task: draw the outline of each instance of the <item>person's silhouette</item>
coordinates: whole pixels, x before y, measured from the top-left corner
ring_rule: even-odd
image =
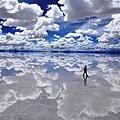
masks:
[[[87,70],[87,66],[85,64],[83,76],[86,74],[87,78],[88,77]]]

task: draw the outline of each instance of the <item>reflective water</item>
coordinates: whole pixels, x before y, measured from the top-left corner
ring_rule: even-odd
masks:
[[[0,120],[120,120],[120,56],[115,55],[83,54],[56,54],[42,53],[34,54],[36,53],[30,54],[20,54],[0,53]],[[88,73],[89,77],[87,79],[83,77],[83,69],[86,64],[88,67]]]

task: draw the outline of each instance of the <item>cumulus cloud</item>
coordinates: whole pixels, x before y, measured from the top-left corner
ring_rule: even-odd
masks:
[[[53,18],[39,17],[35,26],[34,25],[34,29],[39,29],[43,28],[43,29],[55,31],[54,30],[56,31],[59,30],[59,25],[58,25],[54,23],[54,19]]]
[[[18,30],[19,29],[21,29],[24,31],[22,32],[16,32],[14,36],[18,36],[20,37],[21,35],[21,40],[24,36],[27,39],[32,39],[43,40],[41,39],[47,35],[47,30],[52,31],[58,31],[59,29],[59,25],[54,23],[54,19],[53,18],[39,17],[38,18],[32,21],[33,20],[28,21],[11,19],[11,18],[6,20],[3,24],[3,25],[8,26],[16,26]],[[10,42],[10,39],[6,39],[9,40]]]
[[[67,38],[63,37],[61,38],[55,40],[57,41],[51,42],[50,46],[51,45],[52,46],[51,50],[54,49],[58,50],[62,49],[66,50],[64,49],[70,49],[68,50],[74,49],[74,46],[76,42],[74,38],[73,37]]]
[[[104,42],[108,43],[114,40],[115,39],[120,38],[120,14],[116,15],[114,15],[112,16],[113,20],[107,25],[105,26],[103,35],[98,38],[99,42]]]
[[[85,30],[80,29],[76,30],[76,33],[81,33],[93,35],[97,35],[98,34],[97,30],[89,29]]]
[[[84,30],[79,30],[79,29],[74,32],[71,32],[67,34],[63,37],[59,38],[56,38],[55,41],[54,41],[50,43],[51,47],[51,50],[74,50],[74,51],[76,50],[80,51],[81,50],[91,50],[95,49],[95,47],[93,43],[93,38],[89,36],[85,35],[84,37],[82,33],[83,32],[84,32]],[[93,35],[98,33],[95,32],[97,31],[92,30],[94,31],[90,30],[91,31],[93,32]],[[87,31],[85,31],[86,33],[87,34],[89,35]],[[77,40],[76,38],[77,36]]]
[[[14,44],[15,46],[19,44],[20,45],[21,43],[25,43],[26,44],[21,44],[24,46],[22,47],[27,47],[23,45],[28,44],[27,43],[27,39],[37,39],[41,40],[43,37],[47,35],[47,30],[54,31],[59,30],[59,25],[55,24],[54,25],[54,20],[53,18],[39,17],[41,16],[43,11],[41,9],[39,5],[35,4],[20,3],[16,0],[11,0],[5,1],[7,0],[2,0],[0,3],[0,17],[5,20],[2,25],[7,26],[17,27],[17,29],[20,29],[24,31],[22,32],[16,32],[14,35],[9,33],[5,36],[6,35],[2,35],[1,38],[5,38],[1,40],[1,43],[4,44],[3,47],[7,45],[12,45]],[[13,38],[18,38],[21,40],[16,39],[16,40]],[[26,46],[29,46],[29,42],[28,45]],[[22,46],[18,46],[20,47]]]
[[[41,15],[43,11],[41,10],[40,6],[39,6],[36,4],[19,3],[18,2],[17,0],[9,0],[5,1],[7,0],[2,0],[0,3],[0,17],[4,19],[5,17],[5,19],[7,18],[11,18],[19,20],[30,20],[37,19],[35,18]]]
[[[5,50],[13,49],[15,48],[18,49],[16,48],[20,49],[26,47],[30,45],[30,43],[28,43],[26,39],[25,40],[24,36],[13,35],[12,33],[8,33],[5,35],[0,35],[0,40],[1,48],[0,49]]]
[[[10,33],[7,33],[6,35],[6,39],[9,40],[13,40],[14,39],[14,35]]]
[[[59,25],[55,24],[54,23],[54,19],[50,18],[43,17],[39,17],[36,21],[34,25],[34,22],[32,27],[30,23],[30,27],[28,30],[25,25],[24,27],[25,22],[21,27],[19,27],[17,28],[25,29],[23,32],[19,33],[19,32],[15,34],[18,35],[25,36],[29,38],[29,39],[33,39],[37,38],[40,39],[47,35],[47,30],[54,31],[58,31],[59,29]],[[18,23],[19,25],[19,22]]]
[[[54,23],[54,19],[52,18],[40,17],[40,16],[42,13],[42,11],[40,7],[35,4],[30,4],[30,5],[26,3],[17,3],[17,8],[14,8],[14,11],[11,12],[9,9],[9,13],[12,14],[14,13],[15,14],[11,16],[14,16],[12,17],[8,15],[5,16],[7,16],[7,20],[2,24],[5,26],[14,26],[18,28],[23,29],[33,30],[33,29],[37,31],[37,30],[42,28],[42,29],[54,31],[59,30],[59,25],[55,24]],[[5,18],[3,17],[1,16],[1,18]],[[19,12],[21,13],[18,13]],[[17,17],[18,16],[20,17]]]
[[[26,29],[24,28],[28,29],[32,29],[35,24],[37,23],[37,19],[31,20],[26,20],[28,21],[24,20],[17,20],[9,18],[2,24],[5,26],[9,26],[13,27],[13,26],[17,27],[21,29]]]
[[[21,36],[22,36],[26,37],[30,39],[34,39],[37,38],[35,39],[39,38],[38,39],[42,38],[47,35],[47,33],[45,29],[41,29],[37,30],[25,30],[22,32],[17,32],[16,35]]]
[[[4,27],[5,26],[14,26],[18,28],[23,30],[24,31],[20,33],[20,32],[15,33],[14,37],[15,36],[21,36],[21,39],[23,36],[29,39],[33,39],[37,38],[41,39],[45,36],[47,35],[47,30],[54,31],[58,31],[59,29],[59,25],[55,24],[54,23],[54,19],[52,18],[40,17],[40,16],[42,13],[43,12],[40,7],[36,4],[19,3],[18,2],[17,0],[10,0],[6,1],[4,0],[0,2],[0,17],[7,20],[3,22]],[[12,39],[6,39],[10,41]],[[9,36],[5,37],[8,38],[8,37]],[[8,7],[5,7],[6,6]]]
[[[62,9],[65,14],[65,20],[79,19],[91,16],[97,16],[99,17],[111,14],[116,14],[120,12],[120,6],[117,5],[120,4],[120,1],[112,0],[114,1],[110,0],[102,0],[98,1],[94,0],[74,0],[76,1],[70,0],[61,0],[58,2],[65,5],[62,8]]]
[[[35,4],[19,3],[18,0],[3,0],[1,1],[0,2],[0,17],[5,20],[2,24],[3,26],[7,26],[16,27],[16,29],[20,29],[24,31],[20,32],[16,32],[14,35],[9,33],[5,35],[1,35],[0,38],[0,44],[3,46],[0,48],[8,48],[5,46],[9,45],[14,48],[22,48],[20,47],[27,49],[44,49],[42,50],[48,49],[46,50],[58,49],[89,50],[89,49],[96,50],[100,49],[99,50],[107,48],[110,49],[119,47],[119,45],[115,43],[114,47],[112,44],[109,45],[104,43],[109,43],[113,42],[113,39],[119,38],[120,34],[119,31],[119,14],[115,15],[112,15],[111,22],[109,23],[107,18],[103,20],[103,19],[94,18],[90,19],[84,19],[84,24],[79,21],[79,20],[70,23],[70,27],[75,24],[80,22],[80,26],[77,27],[77,30],[73,30],[67,34],[62,37],[54,35],[54,42],[49,43],[43,38],[48,35],[48,31],[58,31],[64,26],[59,26],[62,24],[61,20],[61,18],[57,25],[55,20],[55,18],[59,18],[63,16],[62,12],[63,10],[65,16],[65,20],[69,20],[78,19],[90,16],[99,16],[111,14],[115,13],[119,13],[116,11],[119,10],[119,3],[120,1],[114,0],[104,0],[100,1],[90,0],[83,1],[85,0],[78,0],[74,1],[70,0],[59,0],[59,2],[64,4],[61,11],[57,5],[48,5],[49,9],[46,14],[47,17],[43,16],[41,16],[43,12],[39,6]],[[93,36],[98,37],[96,41],[101,42],[98,46],[93,44],[95,39],[89,36]],[[36,40],[37,40],[37,45],[35,45],[31,42],[32,43],[28,42],[29,39]],[[1,26],[0,28],[0,33],[2,33]],[[69,24],[69,21],[64,24]],[[119,43],[119,40],[116,42]],[[109,18],[111,17],[110,15]],[[103,43],[105,44],[100,44]]]
[[[55,25],[49,25],[47,29],[51,31],[59,31],[59,25],[57,24],[53,24]]]
[[[31,29],[35,28],[36,29],[40,29],[41,27],[45,27],[44,28],[50,25],[53,25],[54,24],[54,20],[52,18],[40,17],[40,16],[42,13],[41,8],[35,4],[30,4],[30,5],[26,3],[22,3],[18,3],[18,5],[20,4],[21,6],[20,5],[19,10],[15,10],[19,12],[20,11],[22,15],[19,15],[17,12],[16,15],[17,15],[22,18],[17,18],[14,14],[13,16],[15,17],[11,17],[7,15],[7,19],[3,24],[3,25],[8,26],[14,26],[24,28]],[[0,17],[3,18],[5,17]]]
[[[98,35],[98,31],[97,30],[89,29],[83,30],[85,29],[79,29],[75,30],[75,32],[72,32],[71,34],[71,32],[64,36],[67,37],[81,37],[78,39],[84,40],[86,38],[82,35],[84,34],[89,35]]]
[[[58,35],[54,34],[54,36],[57,40],[58,39],[61,37]]]
[[[77,37],[84,36],[82,34],[75,32],[77,33],[69,33],[66,35],[64,36],[67,37]]]
[[[63,16],[62,10],[61,12],[59,8],[57,5],[49,5],[47,6],[51,9],[49,10],[48,11],[46,14],[48,17],[54,18],[58,18],[62,16]]]

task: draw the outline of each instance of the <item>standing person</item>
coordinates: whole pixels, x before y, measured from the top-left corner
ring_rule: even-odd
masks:
[[[88,77],[87,70],[87,66],[85,64],[83,76],[86,74],[86,77]]]

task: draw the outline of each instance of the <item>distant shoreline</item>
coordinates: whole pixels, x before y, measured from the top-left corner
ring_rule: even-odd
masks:
[[[101,51],[97,50],[99,51],[89,50],[76,51],[72,50],[21,50],[15,49],[11,49],[9,50],[0,50],[0,52],[14,52],[12,53],[21,52],[44,52],[48,53],[46,52],[51,53],[89,53],[93,54],[91,53],[96,54],[120,54],[120,50],[108,50],[104,51],[106,50]]]

